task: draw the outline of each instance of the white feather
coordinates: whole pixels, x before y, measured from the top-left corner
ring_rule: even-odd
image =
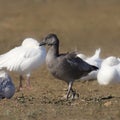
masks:
[[[120,61],[115,57],[111,56],[111,57],[106,58],[103,62],[97,76],[97,80],[100,85],[106,85],[116,83],[120,83]]]
[[[15,71],[19,73],[21,75],[26,74],[30,74],[33,70],[37,68],[44,63],[46,55],[46,50],[43,46],[39,46],[39,44],[36,40],[31,38],[28,38],[24,40],[21,46],[13,48],[13,49],[4,54],[0,56],[0,69],[5,68],[10,71]]]

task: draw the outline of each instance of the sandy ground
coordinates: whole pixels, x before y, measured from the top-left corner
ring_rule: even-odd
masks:
[[[6,0],[0,0],[0,55],[15,47],[16,46],[20,45],[23,40],[28,37],[32,37],[37,39],[39,42],[46,35],[49,33],[56,33],[60,39],[60,51],[63,52],[77,50],[89,56],[93,55],[95,50],[100,47],[102,51],[101,52],[101,57],[105,58],[112,55],[115,56],[120,57],[120,1],[118,0],[14,0],[10,1]],[[8,100],[5,99],[0,101],[0,119],[3,120],[101,120],[120,120],[120,96],[119,92],[120,88],[120,85],[100,86],[96,80],[83,82],[81,81],[76,81],[73,86],[76,91],[81,95],[77,100],[68,100],[62,99],[66,92],[67,85],[62,81],[53,78],[47,70],[46,65],[43,65],[42,67],[32,73],[31,80],[33,88],[34,89],[30,90],[25,89],[20,92],[16,92],[12,99]],[[18,74],[14,73],[10,73],[11,76],[16,87],[18,86]]]

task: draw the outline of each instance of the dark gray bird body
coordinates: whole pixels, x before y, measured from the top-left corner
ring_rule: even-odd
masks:
[[[78,53],[74,52],[63,54],[59,54],[59,41],[56,35],[54,34],[50,34],[39,44],[42,45],[46,45],[44,44],[50,45],[50,47],[47,54],[46,58],[46,62],[48,69],[54,77],[55,77],[66,82],[69,86],[67,96],[67,100],[71,91],[74,98],[73,92],[74,94],[73,88],[72,90],[72,85],[74,81],[75,80],[80,78],[86,75],[90,72],[94,70],[97,70],[98,68],[94,66],[90,65],[78,57],[77,58],[77,54]]]
[[[10,76],[4,71],[0,71],[0,99],[6,98],[9,99],[14,95],[15,91],[15,87]]]

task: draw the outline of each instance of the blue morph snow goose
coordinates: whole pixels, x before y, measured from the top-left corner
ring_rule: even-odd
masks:
[[[13,83],[11,78],[8,73],[4,71],[0,71],[0,99],[6,98],[9,99],[14,95],[15,91],[15,87]]]
[[[94,66],[90,65],[82,60],[82,59],[79,58],[75,52],[64,54],[59,54],[59,40],[57,36],[55,35],[57,34],[48,34],[40,44],[40,46],[45,45],[51,46],[50,47],[47,54],[46,58],[46,62],[48,69],[54,77],[55,77],[66,82],[68,85],[68,89],[66,97],[67,99],[71,97],[73,100],[74,98],[76,93],[72,88],[73,82],[77,79],[81,78],[81,77],[86,75],[90,72],[94,70],[97,70],[98,68]]]
[[[44,63],[46,55],[46,51],[45,47],[41,46],[39,46],[39,42],[36,40],[32,38],[27,38],[23,40],[22,45],[14,48],[6,53],[2,55],[0,55],[0,69],[4,69],[5,68],[9,71],[14,71],[18,73],[19,73],[20,77],[19,90],[22,89],[23,86],[22,85],[23,75],[26,75],[27,77],[26,84],[29,89],[31,87],[30,82],[30,76],[32,71],[37,68]]]

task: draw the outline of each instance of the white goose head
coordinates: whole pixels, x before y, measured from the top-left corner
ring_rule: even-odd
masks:
[[[22,42],[22,46],[25,47],[34,47],[39,46],[39,43],[37,42],[38,41],[32,38],[27,38]]]

